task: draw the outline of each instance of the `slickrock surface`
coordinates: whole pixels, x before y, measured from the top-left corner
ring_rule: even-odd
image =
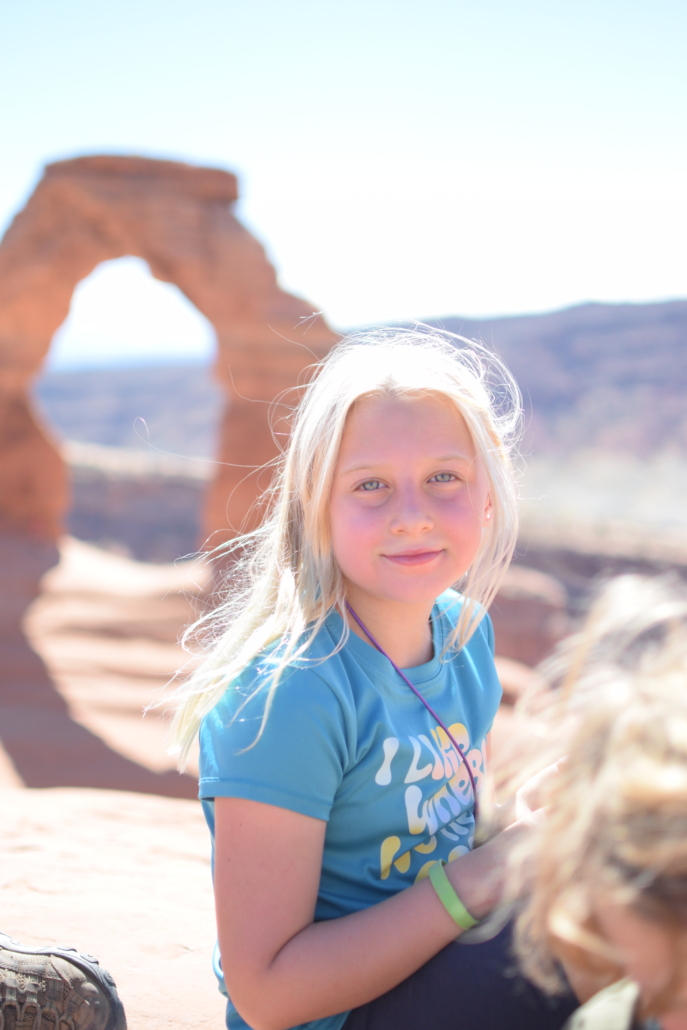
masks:
[[[190,562],[162,566],[148,565],[108,553],[71,538],[62,539],[60,563],[43,578],[43,593],[30,609],[25,624],[37,669],[43,676],[30,690],[25,684],[0,705],[0,739],[4,746],[4,777],[0,761],[0,782],[21,782],[33,787],[80,786],[111,788],[191,798],[197,793],[193,776],[179,776],[168,753],[168,725],[165,707],[154,708],[143,717],[143,709],[160,698],[160,692],[187,658],[177,642],[209,582],[208,569]]]
[[[59,943],[73,945],[97,956],[114,978],[127,1012],[129,1030],[222,1030],[224,1006],[210,966],[215,937],[208,834],[197,802],[119,792],[82,789],[23,790],[7,788],[0,790],[0,813],[3,829],[0,839],[0,929],[26,944]]]

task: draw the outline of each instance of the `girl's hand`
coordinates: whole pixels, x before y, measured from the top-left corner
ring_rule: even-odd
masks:
[[[216,803],[215,891],[219,941],[226,984],[234,1005],[254,1030],[279,1030],[354,1008],[386,992],[410,975],[461,933],[427,879],[376,905],[343,917],[314,924],[313,920],[320,877],[326,822],[270,805],[236,798],[217,798]],[[501,899],[508,855],[524,828],[516,823],[480,848],[448,864],[447,874],[469,911],[481,920]]]
[[[542,812],[542,803],[541,798],[545,788],[549,787],[553,779],[559,774],[560,768],[565,758],[556,763],[547,767],[529,779],[517,792],[515,798],[515,819],[526,823],[536,820],[537,813]]]
[[[455,890],[470,913],[476,920],[481,920],[491,913],[502,900],[508,874],[509,857],[513,848],[529,830],[529,820],[515,822],[480,847],[452,862],[446,868],[447,874]]]

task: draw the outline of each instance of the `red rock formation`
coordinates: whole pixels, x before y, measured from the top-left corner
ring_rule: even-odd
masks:
[[[176,284],[214,326],[218,341],[217,372],[232,402],[223,423],[219,454],[221,470],[207,500],[206,529],[210,532],[241,525],[255,493],[255,483],[246,481],[246,474],[274,456],[277,451],[268,426],[267,408],[277,395],[296,384],[304,369],[331,346],[336,337],[319,316],[313,319],[311,305],[282,291],[262,247],[235,218],[231,207],[238,197],[236,178],[226,171],[134,157],[96,156],[50,164],[32,197],[10,226],[0,248],[0,529],[54,540],[59,531],[67,500],[65,475],[60,458],[31,413],[26,396],[27,385],[42,364],[54,332],[66,318],[75,285],[104,260],[133,254],[147,260],[154,277]]]
[[[535,569],[511,564],[489,612],[494,626],[497,654],[530,667],[537,665],[569,631],[568,602],[567,592],[562,583],[553,577]],[[513,691],[516,695],[519,689],[514,685]]]
[[[0,706],[3,726],[16,726],[14,758],[28,746],[27,719],[35,721],[36,707],[52,711],[57,723],[33,744],[91,752],[98,738],[86,739],[82,728],[71,722],[63,700],[54,693],[45,667],[25,642],[20,627],[23,610],[37,591],[40,575],[57,559],[53,544],[59,534],[69,497],[63,460],[32,412],[26,391],[50,347],[52,336],[66,318],[75,286],[104,260],[135,254],[147,261],[154,277],[176,284],[215,327],[218,343],[217,372],[231,402],[223,421],[219,452],[220,470],[206,500],[205,532],[217,542],[244,524],[256,492],[255,470],[278,453],[267,418],[274,397],[295,385],[313,359],[323,355],[337,337],[307,303],[282,291],[262,247],[235,218],[231,207],[237,198],[237,179],[225,171],[133,157],[95,156],[50,164],[25,208],[16,216],[0,246],[0,544],[4,558],[0,572]],[[111,770],[107,785],[131,786],[137,769],[119,766]],[[67,780],[52,782],[83,783],[75,771]]]

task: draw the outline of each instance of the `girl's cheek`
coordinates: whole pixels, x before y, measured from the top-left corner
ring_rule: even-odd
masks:
[[[348,536],[348,546],[351,558],[359,564],[369,561],[379,544],[380,540],[380,535],[377,522],[372,512],[359,513],[352,522]]]
[[[463,489],[453,498],[451,503],[454,511],[461,514],[466,518],[477,518],[482,519],[484,512],[486,508],[487,500],[486,492],[478,489]]]
[[[368,560],[379,540],[379,516],[376,509],[353,504],[341,506],[332,522],[332,536],[334,553],[344,572],[346,567],[362,565]]]
[[[461,503],[452,509],[446,521],[452,536],[464,541],[471,540],[481,541],[483,527],[483,518],[478,517],[472,506]]]

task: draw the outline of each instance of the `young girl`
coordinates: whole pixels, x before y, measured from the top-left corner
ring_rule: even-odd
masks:
[[[500,898],[507,854],[520,829],[512,827],[473,851],[475,820],[485,777],[486,741],[501,693],[493,662],[493,633],[486,611],[513,552],[516,530],[516,495],[509,451],[519,417],[518,390],[499,362],[476,345],[430,332],[388,331],[349,341],[333,351],[305,390],[273,490],[271,511],[261,530],[242,539],[244,588],[232,587],[214,622],[221,629],[189,687],[176,721],[184,754],[200,727],[201,771],[200,792],[214,844],[214,878],[222,975],[228,993],[227,1024],[231,1029],[422,1030],[433,1024],[465,1030],[560,1027],[575,1004],[568,998],[553,1001],[506,972],[507,931],[489,943],[466,947],[451,943],[495,907]]]
[[[624,576],[601,598],[578,645],[567,658],[567,676],[553,713],[552,726],[563,727],[557,743],[569,753],[556,781],[550,781],[542,799],[548,807],[545,819],[525,846],[527,875],[535,886],[518,922],[518,940],[524,968],[543,988],[555,991],[561,982],[556,959],[563,962],[573,983],[590,993],[606,984],[612,984],[581,1008],[570,1023],[571,1030],[627,1030],[660,1026],[665,1030],[687,1030],[687,597],[662,583]]]

